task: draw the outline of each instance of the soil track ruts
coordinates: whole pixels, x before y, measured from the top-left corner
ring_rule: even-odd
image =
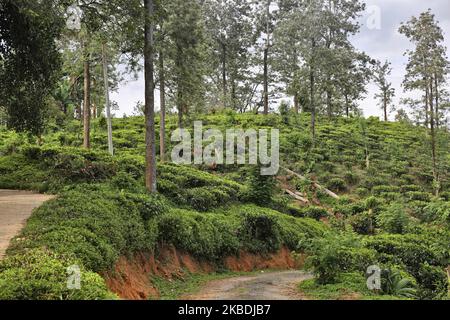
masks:
[[[305,297],[300,294],[297,288],[298,284],[313,277],[312,275],[301,271],[283,271],[281,272],[269,272],[256,275],[231,278],[212,281],[203,286],[198,293],[193,294],[182,297],[182,299],[191,300],[305,300]]]
[[[52,199],[54,196],[38,194],[33,192],[24,191],[2,190],[0,188],[0,260],[4,257],[6,249],[7,249],[12,238],[17,235],[23,227],[26,221],[30,216],[33,210],[46,201]]]

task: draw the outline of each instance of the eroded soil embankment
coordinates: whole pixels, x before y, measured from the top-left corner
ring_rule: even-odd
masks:
[[[217,270],[217,266],[209,262],[198,260],[187,254],[180,252],[171,246],[161,247],[156,258],[154,254],[145,253],[137,254],[132,257],[121,257],[115,266],[113,271],[103,275],[109,288],[123,299],[140,300],[152,298],[159,298],[159,292],[153,285],[151,281],[151,275],[160,276],[169,279],[183,277],[185,270],[191,273],[211,273]],[[242,252],[239,255],[226,257],[223,261],[222,267],[230,271],[239,272],[247,272],[268,269],[284,270],[302,267],[303,259],[294,259],[287,248],[283,248],[277,253],[265,255],[259,255]]]

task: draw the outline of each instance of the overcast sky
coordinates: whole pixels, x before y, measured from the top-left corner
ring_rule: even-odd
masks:
[[[403,54],[411,45],[405,37],[397,32],[401,22],[409,20],[411,16],[416,16],[430,8],[437,18],[444,32],[446,46],[450,48],[450,13],[449,0],[366,0],[367,10],[361,19],[361,32],[352,39],[353,44],[360,50],[365,52],[375,59],[391,61],[393,69],[391,80],[396,90],[396,105],[402,97],[408,96],[403,91],[401,84],[404,76],[407,59]],[[118,92],[112,94],[112,99],[118,102],[120,109],[115,115],[132,114],[133,108],[137,101],[144,101],[144,84],[141,76],[139,81],[131,81],[121,86]],[[377,89],[372,83],[368,88],[368,95],[360,104],[366,116],[381,116],[381,111],[373,97]],[[157,96],[157,105],[159,98]]]

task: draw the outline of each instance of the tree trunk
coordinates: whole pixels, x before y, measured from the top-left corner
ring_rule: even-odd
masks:
[[[263,92],[264,98],[264,115],[268,115],[269,111],[269,102],[268,83],[268,49],[267,47],[264,51],[264,94]]]
[[[326,92],[327,106],[327,110],[328,118],[330,118],[331,119],[333,114],[332,113],[332,94],[330,89],[327,89]]]
[[[316,120],[315,99],[314,100],[315,92],[315,76],[313,68],[311,66],[310,75],[310,101],[311,121],[311,133],[313,141],[313,145],[315,141],[316,130],[315,129]]]
[[[91,102],[91,98],[90,94],[91,88],[90,63],[89,58],[89,53],[85,52],[84,69],[84,97],[83,116],[84,136],[83,143],[83,147],[89,149],[90,147],[90,134]]]
[[[271,1],[267,0],[266,27],[267,38],[266,41],[266,46],[264,52],[264,115],[268,115],[269,111],[269,93],[268,64],[268,60],[270,41],[270,5]]]
[[[433,78],[430,79],[430,85],[429,83],[430,90],[429,94],[430,100],[429,104],[430,110],[430,129],[431,137],[432,159],[434,183],[438,184],[439,180],[439,178],[437,168],[437,160],[436,143],[435,120],[434,108],[433,103],[434,96],[433,93]],[[436,185],[435,194],[437,196],[439,196],[439,187],[440,186]]]
[[[350,109],[349,105],[349,101],[348,96],[349,95],[345,94],[345,99],[346,113],[346,117],[349,118]]]
[[[387,93],[385,89],[384,91],[383,104],[384,114],[385,122],[388,122],[388,118],[387,105]]]
[[[428,128],[429,126],[429,86],[428,81],[429,80],[425,79],[426,86],[425,95],[425,127]]]
[[[154,11],[153,0],[144,0],[145,18],[145,45],[144,49],[145,79],[145,116],[146,138],[146,169],[145,176],[146,186],[148,191],[154,193],[157,191],[156,178],[156,163],[155,130],[154,95],[154,40],[153,38],[154,34],[153,17]]]
[[[177,100],[178,118],[178,128],[181,129],[183,128],[183,98],[181,90],[179,89],[178,88],[177,96]],[[179,88],[179,86],[177,87]]]
[[[165,119],[166,115],[165,94],[165,81],[164,62],[164,58],[162,49],[159,54],[159,67],[160,89],[160,156],[161,162],[165,162]]]
[[[439,99],[440,95],[439,90],[439,84],[436,72],[435,74],[435,112],[436,122],[435,124],[436,128],[439,128],[440,124],[439,113]]]
[[[231,80],[231,101],[233,110],[237,110],[237,106],[236,101],[237,103],[236,90],[236,83],[233,77]]]
[[[114,155],[113,141],[112,132],[112,124],[110,104],[109,89],[108,69],[108,65],[106,49],[106,45],[104,44],[102,45],[103,65],[104,84],[105,96],[106,118],[107,122],[108,140],[108,148],[110,155]]]
[[[223,107],[226,108],[227,106],[227,83],[226,56],[226,48],[225,44],[222,44],[222,81],[223,101]]]
[[[297,115],[299,112],[300,107],[299,106],[299,97],[298,93],[295,93],[294,98],[294,110]]]
[[[315,69],[315,52],[316,42],[314,38],[312,38],[311,41],[311,51],[310,72],[310,96],[311,128],[311,132],[313,143],[313,147],[315,146],[316,128],[316,116],[315,95],[315,72],[314,67]]]

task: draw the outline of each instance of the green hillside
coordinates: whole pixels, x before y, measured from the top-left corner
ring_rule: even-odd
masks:
[[[156,252],[161,243],[170,244],[195,257],[220,265],[224,257],[244,251],[262,254],[275,252],[285,246],[293,252],[308,254],[307,265],[316,275],[315,280],[303,283],[299,290],[312,297],[328,298],[354,292],[367,299],[394,298],[433,299],[448,299],[448,279],[445,270],[450,263],[450,172],[449,133],[442,128],[438,134],[440,193],[436,196],[429,145],[430,138],[425,129],[406,123],[386,123],[374,118],[337,118],[331,121],[322,118],[317,127],[317,137],[314,145],[310,137],[309,115],[265,115],[226,113],[200,116],[196,121],[203,121],[204,129],[218,128],[224,131],[229,128],[280,128],[280,149],[282,166],[306,178],[302,179],[281,169],[277,178],[261,177],[254,166],[178,166],[170,163],[158,165],[158,195],[147,194],[144,184],[144,119],[139,117],[114,119],[113,128],[116,156],[107,155],[106,121],[102,118],[95,120],[91,128],[92,150],[82,149],[82,125],[75,120],[62,129],[58,126],[49,127],[37,147],[35,139],[9,131],[0,131],[0,188],[35,190],[59,195],[36,210],[24,229],[8,250],[8,257],[0,263],[0,299],[99,299],[112,297],[100,274],[111,269],[120,256],[141,252]],[[367,291],[365,274],[368,266],[377,265],[383,268],[383,290],[377,292]],[[66,290],[66,265],[82,265],[83,281],[82,291]],[[169,135],[177,127],[176,118],[170,116],[167,123],[168,150],[173,150]],[[303,202],[288,195],[287,191],[299,195],[308,201]],[[338,198],[330,197],[324,189],[337,193]]]

